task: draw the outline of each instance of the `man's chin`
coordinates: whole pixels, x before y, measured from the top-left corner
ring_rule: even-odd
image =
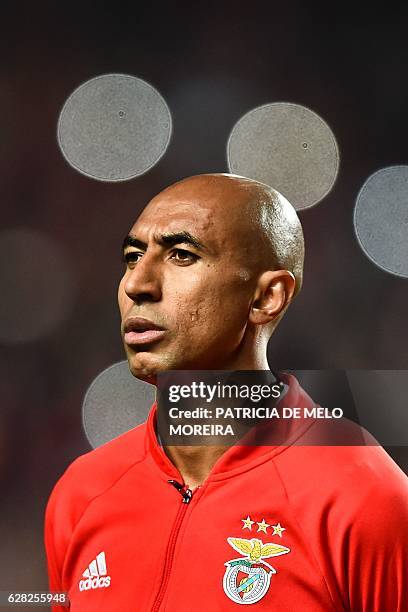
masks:
[[[184,356],[177,352],[169,350],[161,351],[140,350],[136,351],[131,350],[125,344],[125,349],[130,371],[135,377],[148,383],[156,385],[157,378],[158,374],[174,370],[178,370],[189,369],[185,361]]]
[[[129,368],[132,375],[141,380],[154,385],[157,385],[157,375],[161,372],[169,371],[169,364],[162,363],[162,361],[150,353],[146,352],[139,352],[135,354],[127,354]]]
[[[153,368],[132,363],[132,360],[128,360],[129,366],[130,371],[133,376],[145,382],[156,385],[157,377],[157,370]]]

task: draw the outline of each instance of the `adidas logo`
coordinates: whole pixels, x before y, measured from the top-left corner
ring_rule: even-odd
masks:
[[[79,590],[81,591],[105,587],[109,587],[111,582],[111,577],[107,575],[107,571],[105,553],[101,551],[89,565],[87,569],[83,573],[84,579],[81,579],[79,583]]]

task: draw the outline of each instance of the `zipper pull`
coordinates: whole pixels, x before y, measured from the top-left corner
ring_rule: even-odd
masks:
[[[181,484],[174,480],[169,479],[168,482],[171,484],[179,491],[183,498],[183,502],[181,503],[186,503],[187,505],[190,501],[192,497],[192,491],[188,488],[186,488],[186,485]]]

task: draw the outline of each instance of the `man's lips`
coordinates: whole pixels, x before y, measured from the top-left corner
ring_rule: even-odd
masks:
[[[126,344],[131,346],[150,343],[158,340],[162,338],[166,331],[166,330],[146,318],[140,317],[129,317],[124,324],[124,341]]]

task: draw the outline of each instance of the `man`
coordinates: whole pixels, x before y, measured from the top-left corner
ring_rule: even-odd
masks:
[[[254,609],[308,611],[338,610],[395,612],[408,609],[407,565],[408,533],[408,480],[382,448],[375,446],[314,446],[290,444],[282,446],[164,446],[157,440],[157,405],[153,406],[146,423],[76,460],[58,482],[49,501],[46,518],[46,540],[51,590],[68,591],[73,610],[194,612],[237,609],[238,605],[253,605]],[[299,219],[290,204],[273,189],[245,178],[228,175],[200,175],[177,183],[156,196],[140,215],[123,244],[126,269],[118,290],[123,339],[132,374],[154,384],[160,372],[179,370],[269,370],[266,354],[268,340],[302,283],[303,237]],[[293,376],[283,374],[286,406],[314,406]]]

